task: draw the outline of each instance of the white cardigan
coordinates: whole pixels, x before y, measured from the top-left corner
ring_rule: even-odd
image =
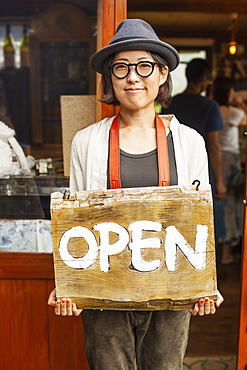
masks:
[[[77,132],[72,142],[70,168],[70,192],[89,190],[102,190],[107,189],[107,172],[108,154],[109,132],[112,122],[115,117],[106,118]],[[208,185],[209,181],[208,176],[208,160],[204,140],[201,135],[197,133],[197,131],[179,123],[177,119],[172,115],[160,116],[170,122],[169,128],[172,132],[177,170],[178,178],[178,185],[191,185],[193,181],[198,179],[202,185]]]

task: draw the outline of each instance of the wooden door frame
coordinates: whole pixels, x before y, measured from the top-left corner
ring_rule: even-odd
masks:
[[[239,328],[238,349],[238,353],[237,370],[247,370],[247,168],[245,171],[245,183],[244,206],[244,218],[242,250],[242,254],[241,277],[241,288],[240,309]],[[247,163],[247,141],[246,139],[245,156],[245,163]]]
[[[122,20],[127,18],[127,0],[98,0],[98,23],[97,50],[101,49],[102,47],[107,46],[114,35],[116,29],[118,25]],[[100,103],[98,101],[100,97],[100,87],[101,75],[97,74],[96,84],[97,88],[96,118],[98,120],[115,115],[118,111],[118,107],[116,107]]]

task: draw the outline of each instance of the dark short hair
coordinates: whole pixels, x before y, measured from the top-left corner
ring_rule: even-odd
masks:
[[[200,82],[203,77],[205,75],[210,73],[210,69],[209,65],[206,60],[199,58],[195,58],[189,62],[186,68],[186,77],[188,81],[189,82],[196,83]]]
[[[231,89],[234,89],[235,87],[235,81],[231,78],[226,77],[224,76],[220,76],[215,79],[213,86],[213,99],[217,101],[219,104],[220,105],[229,105],[229,96]]]
[[[111,71],[109,67],[112,63],[115,55],[111,55],[107,60],[103,68],[101,82],[101,99],[98,101],[111,105],[116,106],[121,105],[115,96],[112,83],[111,75]],[[170,102],[171,98],[172,82],[169,70],[168,72],[167,80],[161,85],[160,85],[158,94],[155,100],[158,104],[162,105],[164,108],[168,106]],[[161,57],[158,54],[150,52],[150,54],[155,61],[161,65],[160,69],[167,66],[167,62]]]

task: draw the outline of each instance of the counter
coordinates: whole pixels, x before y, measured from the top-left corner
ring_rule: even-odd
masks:
[[[85,355],[82,322],[81,317],[64,317],[56,316],[52,307],[46,305],[50,293],[54,287],[53,253],[42,253],[46,251],[52,252],[50,210],[50,193],[68,187],[68,179],[62,176],[32,176],[28,177],[11,177],[4,179],[0,179],[0,308],[1,315],[0,326],[0,367],[4,370],[65,370],[69,369],[78,370],[89,370]]]
[[[52,254],[36,253],[8,253],[0,252],[0,311],[2,315],[0,322],[0,357],[1,369],[6,370],[66,370],[70,369],[77,370],[89,370],[85,356],[82,323],[81,317],[61,317],[54,314],[53,308],[47,305],[47,300],[50,293],[54,286],[54,278]]]

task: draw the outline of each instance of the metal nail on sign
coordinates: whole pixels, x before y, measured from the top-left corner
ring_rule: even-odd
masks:
[[[217,291],[212,201],[210,186],[200,186],[198,190],[193,186],[171,186],[165,187],[138,188],[80,192],[63,196],[61,193],[53,193],[51,197],[51,206],[56,292],[58,298],[71,298],[80,308],[136,310],[184,309],[193,305],[199,298],[207,296],[215,299]]]

